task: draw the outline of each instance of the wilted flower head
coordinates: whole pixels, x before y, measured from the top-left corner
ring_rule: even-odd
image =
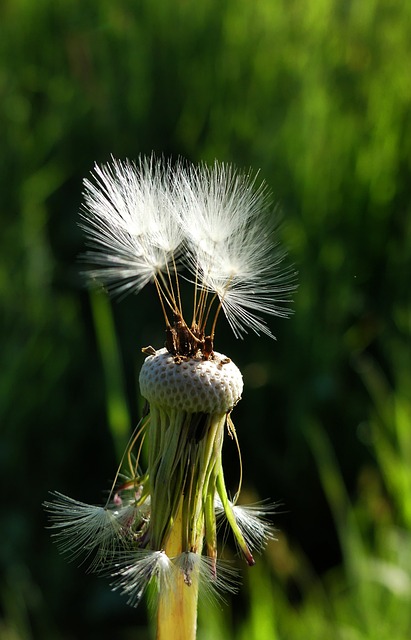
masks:
[[[218,588],[234,591],[235,581],[232,571],[222,568],[217,556],[217,518],[224,517],[249,565],[254,565],[252,548],[260,549],[273,534],[266,517],[272,507],[243,507],[236,504],[242,480],[233,501],[227,496],[222,463],[222,448],[225,430],[240,448],[231,415],[243,392],[242,373],[230,359],[214,350],[216,323],[222,309],[237,338],[251,330],[273,336],[264,319],[264,315],[286,316],[295,274],[280,266],[285,254],[271,241],[276,224],[270,212],[267,189],[248,174],[240,174],[232,166],[216,163],[211,167],[161,161],[143,157],[136,163],[115,161],[102,167],[96,166],[91,180],[86,180],[81,224],[91,247],[85,258],[92,266],[88,275],[116,293],[138,292],[151,281],[155,285],[166,326],[165,348],[144,347],[145,358],[140,375],[140,389],[150,408],[131,438],[121,464],[122,482],[116,481],[104,507],[89,506],[56,493],[47,506],[56,538],[63,552],[76,559],[81,553],[91,561],[91,569],[108,571],[114,579],[114,588],[127,595],[130,604],[137,605],[149,584],[154,582],[159,595],[158,638],[165,638],[177,608],[185,631],[180,637],[195,637],[187,630],[195,628],[197,593],[201,582],[208,596]],[[191,283],[193,296],[188,316],[182,302],[181,277]],[[139,465],[141,448],[144,438],[147,451],[147,472],[142,472]]]

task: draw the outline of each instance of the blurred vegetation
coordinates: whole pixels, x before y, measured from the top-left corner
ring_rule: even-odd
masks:
[[[154,152],[197,160],[217,159],[260,170],[284,213],[283,237],[301,281],[292,320],[273,322],[277,343],[253,337],[237,343],[221,322],[219,342],[245,373],[246,391],[234,417],[243,450],[246,495],[282,501],[284,511],[276,516],[279,536],[253,570],[244,569],[244,588],[225,608],[201,612],[199,640],[333,638],[344,640],[401,640],[411,637],[411,321],[409,275],[411,271],[410,160],[411,156],[410,3],[403,0],[205,0],[201,2],[137,0],[3,0],[0,6],[0,210],[2,218],[0,282],[2,332],[0,385],[1,475],[5,503],[0,514],[0,565],[2,570],[0,636],[6,640],[136,639],[149,637],[144,609],[132,610],[100,580],[65,562],[51,543],[41,505],[49,490],[59,490],[84,501],[97,502],[113,476],[120,448],[140,413],[137,379],[142,346],[163,344],[162,326],[151,290],[116,304],[84,289],[76,260],[84,245],[77,223],[83,179],[96,162]],[[228,446],[227,461],[236,482],[235,455]]]

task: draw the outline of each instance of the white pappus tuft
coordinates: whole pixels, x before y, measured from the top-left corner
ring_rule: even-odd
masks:
[[[216,163],[211,167],[180,162],[173,166],[152,156],[134,163],[112,159],[110,164],[95,167],[92,180],[85,180],[83,219],[82,225],[92,249],[83,257],[97,266],[89,271],[89,276],[117,293],[138,292],[150,281],[165,282],[164,273],[174,273],[185,264],[197,289],[217,297],[236,338],[241,337],[250,330],[274,337],[261,315],[287,316],[291,293],[295,288],[295,272],[282,266],[285,254],[273,241],[277,215],[271,210],[269,193],[265,185],[256,186],[256,177],[238,172],[232,165]]]
[[[275,539],[275,530],[268,517],[269,516],[276,513],[276,504],[262,502],[249,505],[239,505],[229,502],[229,505],[239,528],[249,549],[261,552],[269,541]],[[224,507],[219,497],[216,497],[215,502],[216,514],[221,523],[226,515]]]
[[[223,593],[237,593],[239,584],[239,575],[235,568],[226,563],[201,554],[187,551],[174,558],[173,562],[178,570],[187,586],[191,586],[194,582],[198,582],[201,595],[205,597],[210,603],[220,600],[224,600]]]
[[[169,166],[152,158],[143,158],[136,164],[128,161],[122,162],[113,159],[111,164],[100,166],[96,165],[92,174],[93,180],[84,180],[84,196],[85,202],[81,215],[84,220],[81,224],[92,250],[85,255],[86,261],[99,265],[88,273],[89,277],[100,281],[116,293],[137,292],[160,273],[166,269],[168,264],[174,260],[183,239],[181,226],[173,213],[169,189]]]
[[[176,577],[176,568],[164,551],[156,551],[150,550],[138,549],[126,555],[120,564],[118,562],[116,570],[112,575],[115,580],[112,585],[113,591],[119,590],[122,595],[126,595],[128,599],[127,602],[130,606],[136,607],[141,600],[149,584],[154,581],[156,589],[156,593],[165,592],[173,588],[173,582]]]
[[[229,323],[236,337],[241,337],[248,329],[274,337],[260,314],[275,315],[285,317],[291,312],[282,304],[290,302],[290,294],[294,289],[293,281],[295,275],[291,270],[280,267],[286,253],[274,246],[272,239],[276,226],[275,214],[270,209],[270,197],[265,184],[255,187],[255,179],[249,174],[240,174],[231,166],[215,162],[212,168],[203,165],[189,170],[183,183],[181,219],[187,232],[186,245],[188,252],[186,259],[189,268],[204,289],[217,295]]]
[[[131,532],[131,524],[134,520],[138,509],[134,506],[128,505],[117,509],[87,504],[68,497],[58,492],[53,492],[55,500],[45,502],[44,505],[52,522],[51,529],[55,530],[54,536],[60,551],[68,556],[71,561],[83,556],[83,562],[92,558],[89,568],[90,571],[97,571],[104,565],[112,560],[120,548],[126,544]]]

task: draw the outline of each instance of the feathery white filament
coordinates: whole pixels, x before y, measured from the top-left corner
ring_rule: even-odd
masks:
[[[92,249],[86,256],[89,261],[99,266],[89,272],[90,277],[100,280],[113,290],[120,293],[130,290],[138,292],[159,273],[165,270],[168,264],[175,258],[183,238],[182,229],[172,211],[171,195],[168,188],[169,182],[169,167],[152,159],[143,159],[137,164],[113,160],[111,165],[95,166],[93,182],[89,180],[84,181],[85,189],[84,193],[85,205],[81,214],[84,221],[81,225],[85,231]]]
[[[243,535],[247,545],[252,550],[262,551],[269,540],[274,540],[275,538],[273,525],[268,518],[268,516],[276,513],[276,505],[269,503],[259,503],[248,505],[238,505],[230,502],[230,506],[234,515],[236,521]],[[215,504],[215,509],[217,517],[221,519],[225,517],[225,513],[223,505],[219,497],[216,497]]]
[[[92,556],[94,557],[88,570],[94,571],[111,559],[117,551],[120,545],[125,543],[130,528],[129,523],[132,518],[129,505],[115,510],[104,507],[87,504],[73,499],[58,492],[54,492],[55,501],[46,502],[45,506],[53,523],[50,527],[56,531],[54,535],[61,552],[67,555],[72,561],[83,555],[85,560]],[[134,507],[134,518],[137,511]]]
[[[200,592],[211,604],[218,600],[225,600],[221,592],[232,593],[238,592],[239,579],[238,572],[232,567],[220,560],[216,562],[212,558],[196,553],[187,551],[173,558],[173,563],[182,575],[185,584],[189,586],[194,582],[199,582]]]
[[[173,564],[164,551],[155,551],[138,549],[126,557],[122,564],[113,575],[115,579],[113,586],[113,590],[120,590],[121,594],[128,597],[127,603],[131,606],[136,607],[139,603],[147,588],[150,582],[155,581],[157,592],[171,590],[175,578],[176,570]]]
[[[239,173],[230,165],[216,163],[211,168],[201,164],[197,167],[179,162],[174,166],[152,158],[142,158],[136,163],[112,160],[111,164],[95,167],[93,181],[85,180],[85,203],[82,213],[82,224],[91,247],[85,258],[97,266],[88,273],[91,277],[100,281],[116,292],[138,291],[163,272],[175,273],[176,259],[180,257],[191,273],[197,288],[218,296],[221,306],[236,337],[240,337],[249,330],[273,336],[261,315],[288,316],[286,305],[294,288],[294,273],[281,267],[285,253],[271,244],[275,226],[265,185],[257,187],[251,175]]]
[[[200,285],[208,291],[217,293],[228,321],[237,338],[251,329],[258,334],[262,332],[274,337],[259,314],[287,316],[289,311],[281,305],[290,301],[290,293],[293,289],[293,273],[280,267],[286,253],[273,246],[272,235],[275,230],[275,220],[269,216],[269,199],[265,185],[255,188],[255,180],[249,175],[238,175],[230,166],[216,163],[212,169],[203,166],[190,172],[186,178],[185,200],[181,215],[187,235],[186,244],[188,251],[187,264],[192,273],[200,279]]]

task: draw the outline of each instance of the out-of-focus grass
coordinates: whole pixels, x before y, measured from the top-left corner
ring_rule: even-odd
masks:
[[[91,303],[95,327],[105,378],[105,391],[108,425],[112,436],[117,458],[120,462],[131,432],[130,413],[127,404],[123,371],[111,307],[106,294],[96,290],[91,292]]]
[[[205,624],[199,635],[200,640],[217,639],[231,637],[241,640],[299,640],[303,637],[325,640],[331,637],[340,640],[407,640],[411,632],[411,531],[406,521],[407,509],[403,513],[404,518],[396,520],[397,508],[411,500],[409,484],[411,471],[408,462],[410,430],[409,401],[406,397],[394,398],[392,392],[381,396],[381,388],[378,397],[378,410],[369,417],[377,459],[382,459],[382,475],[376,466],[364,469],[359,480],[359,497],[354,503],[350,500],[329,439],[318,425],[311,425],[307,430],[307,436],[316,460],[322,484],[333,513],[342,551],[342,564],[321,577],[314,577],[308,584],[301,574],[304,564],[299,566],[296,555],[292,579],[302,585],[298,600],[293,602],[288,599],[286,586],[273,574],[273,567],[281,564],[281,544],[278,552],[272,548],[247,575],[245,591],[245,610],[236,625],[232,625],[231,619],[221,610],[211,611],[205,606],[199,619]],[[361,371],[367,383],[375,392],[376,372],[362,362]],[[321,528],[321,522],[312,522],[312,527]],[[394,436],[395,442],[388,445],[386,441]],[[276,561],[270,563],[273,550]],[[401,410],[391,411],[400,403]],[[387,483],[384,476],[387,471],[389,475]],[[398,433],[403,433],[404,438],[398,438]],[[405,423],[408,428],[402,432]]]
[[[357,368],[370,392],[372,403],[368,422],[361,427],[368,435],[370,445],[375,455],[375,462],[362,470],[358,479],[358,496],[354,502],[350,499],[329,439],[319,425],[309,425],[305,432],[314,454],[324,491],[333,514],[342,552],[341,566],[331,571],[302,592],[300,601],[293,605],[284,596],[284,591],[263,562],[247,585],[250,591],[250,611],[236,638],[272,638],[297,639],[303,636],[318,639],[333,637],[344,640],[406,640],[411,635],[411,529],[409,519],[409,505],[411,501],[411,406],[409,390],[409,364],[407,356],[411,333],[408,329],[404,335],[402,366],[395,373],[395,392],[388,382],[383,372],[369,357],[358,356]],[[321,528],[321,523],[313,522],[312,527]]]
[[[282,532],[279,540],[245,577],[244,590],[226,609],[202,613],[200,631],[203,637],[296,638],[405,638],[411,634],[409,616],[411,500],[410,331],[411,214],[409,197],[411,137],[409,64],[411,4],[400,0],[347,1],[327,0],[164,2],[121,0],[60,1],[6,0],[0,4],[0,214],[2,219],[0,276],[1,332],[0,405],[0,465],[5,507],[0,511],[3,635],[20,638],[144,638],[146,620],[141,611],[133,612],[104,583],[63,562],[50,542],[40,506],[50,489],[58,489],[78,498],[97,502],[110,482],[128,429],[139,417],[137,382],[141,346],[162,344],[163,334],[153,319],[159,316],[149,293],[115,304],[84,289],[76,256],[84,249],[77,223],[83,178],[97,160],[156,152],[212,161],[216,158],[260,170],[286,214],[282,235],[300,275],[293,319],[273,325],[277,343],[251,337],[237,344],[221,322],[220,343],[244,371],[246,390],[234,417],[243,451],[246,490],[285,503],[276,520]]]

